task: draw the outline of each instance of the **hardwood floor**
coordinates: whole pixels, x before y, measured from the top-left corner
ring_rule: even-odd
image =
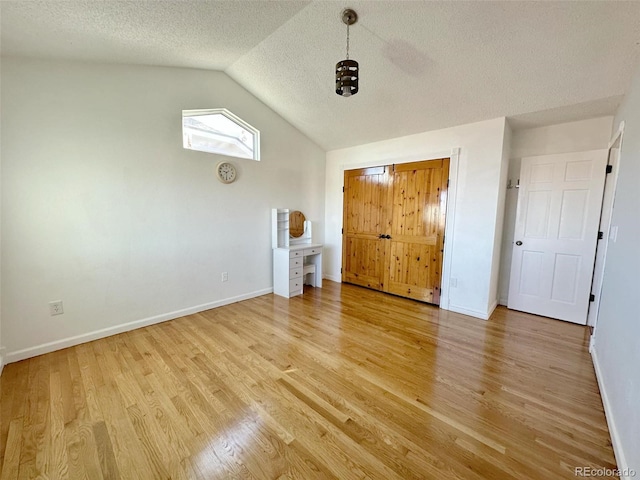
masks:
[[[0,380],[0,479],[64,478],[73,479],[305,479],[526,479],[574,478],[574,467],[616,467],[588,348],[587,328],[499,308],[488,322],[440,310],[428,305],[348,285],[326,282],[324,289],[307,289],[303,296],[289,299],[268,295],[7,365]]]

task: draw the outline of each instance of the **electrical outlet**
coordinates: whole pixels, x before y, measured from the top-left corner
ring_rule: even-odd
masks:
[[[222,272],[221,277],[221,281],[223,282],[227,282],[228,280],[228,272]]]
[[[63,307],[63,303],[60,299],[59,301],[55,301],[49,302],[49,306],[50,314],[51,316],[60,315],[64,313]]]

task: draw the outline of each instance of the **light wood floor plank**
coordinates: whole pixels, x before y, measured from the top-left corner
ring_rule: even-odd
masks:
[[[17,478],[19,473],[22,438],[22,418],[18,418],[11,421],[8,426],[8,436],[6,442],[7,455],[5,456],[0,477],[0,480],[11,480]]]
[[[57,369],[51,372],[50,387],[50,392],[51,404],[50,415],[51,435],[47,440],[51,443],[50,455],[47,459],[49,474],[49,478],[57,480],[65,480],[69,478],[69,460],[67,450],[67,444],[65,434],[65,419],[70,412],[69,408],[65,408],[65,401],[63,393],[63,388],[68,386],[67,397],[70,392],[70,379],[68,385],[61,374],[60,370]],[[66,356],[60,356],[60,364],[65,364]],[[72,399],[67,398],[67,405],[73,405]]]
[[[489,321],[474,319],[414,301],[327,281],[322,289],[307,288],[302,296],[289,299],[268,295],[7,365],[0,379],[0,480],[44,478],[93,479],[319,479],[572,479],[576,467],[615,468],[615,461],[588,347],[589,334],[585,327],[498,308]]]

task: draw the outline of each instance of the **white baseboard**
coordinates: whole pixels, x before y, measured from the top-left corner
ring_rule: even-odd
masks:
[[[607,423],[611,437],[612,444],[615,457],[617,464],[617,469],[621,471],[629,471],[629,465],[626,459],[622,446],[619,434],[614,417],[611,404],[603,382],[602,375],[597,356],[596,348],[590,348],[590,351],[603,404]]]
[[[273,287],[200,305],[126,323],[51,342],[24,349],[6,354],[4,361],[11,363],[91,341],[155,324],[215,308],[271,293],[273,292]]]
[[[478,318],[485,320],[489,320],[488,319],[493,311],[497,305],[496,301],[492,309],[484,312],[480,311],[473,310],[455,305],[451,304],[447,310]]]
[[[500,305],[507,306],[508,304],[508,298],[506,297],[500,297],[498,303]]]

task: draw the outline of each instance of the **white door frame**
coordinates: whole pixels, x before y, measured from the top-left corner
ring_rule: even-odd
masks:
[[[600,217],[600,227],[603,227],[604,220],[604,228],[599,228],[603,233],[603,237],[597,246],[596,257],[594,260],[594,269],[592,281],[591,292],[594,297],[594,301],[590,303],[589,308],[587,325],[594,329],[592,336],[592,344],[598,317],[606,259],[611,233],[611,222],[617,186],[620,158],[625,124],[623,120],[608,145],[608,165],[612,165],[612,177],[609,182],[605,182],[605,189],[603,193],[603,202],[606,197],[608,192],[611,192],[611,200],[608,206],[603,205]],[[618,149],[617,155],[613,162],[611,154],[614,147]],[[596,266],[600,262],[601,266],[598,270]]]

